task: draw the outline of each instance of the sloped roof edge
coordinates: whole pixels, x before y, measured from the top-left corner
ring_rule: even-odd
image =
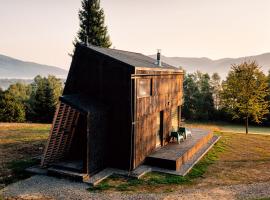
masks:
[[[87,46],[80,44],[94,51],[102,54],[109,57],[129,65],[135,67],[155,68],[156,69],[170,69],[179,70],[179,68],[175,67],[164,62],[162,62],[162,66],[161,67],[156,65],[156,60],[152,58],[147,56],[140,53],[133,52],[115,49],[98,47],[93,45],[87,45]]]

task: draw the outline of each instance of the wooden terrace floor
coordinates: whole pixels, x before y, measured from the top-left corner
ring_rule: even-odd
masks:
[[[158,167],[174,170],[179,170],[183,164],[184,164],[190,159],[191,159],[193,155],[206,145],[212,138],[213,137],[213,133],[209,131],[200,129],[191,129],[192,134],[191,138],[190,136],[185,140],[179,144],[177,143],[169,143],[169,144],[162,147],[151,154],[146,158],[146,162],[145,164],[153,166]]]

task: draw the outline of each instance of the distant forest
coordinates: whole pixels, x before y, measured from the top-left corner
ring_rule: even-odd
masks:
[[[15,79],[9,78],[11,79],[1,79],[0,77],[0,87],[3,91],[4,90],[8,89],[9,86],[17,83],[28,84],[30,84],[34,82],[34,79],[18,79],[20,78]],[[65,79],[59,79],[63,82],[61,83],[64,83]]]
[[[244,119],[249,122],[254,123],[261,123],[265,125],[270,125],[270,116],[269,112],[270,100],[270,70],[267,76],[259,68],[255,63],[244,63],[240,65],[232,67],[232,69],[229,73],[226,80],[222,81],[219,74],[215,73],[210,75],[199,71],[194,73],[185,73],[183,85],[184,91],[182,111],[183,118],[190,121],[225,121],[230,122],[243,123]],[[54,76],[43,77],[38,76],[33,80],[26,80],[10,79],[0,80],[0,85],[9,85],[5,90],[0,88],[0,121],[5,122],[34,122],[51,123],[52,121],[59,97],[62,93],[64,83],[64,79],[59,79]]]
[[[29,84],[33,82],[35,80],[31,79],[0,79],[0,87],[4,90],[6,90],[10,85],[18,83],[27,84]]]
[[[63,80],[59,79],[54,76],[50,75],[47,77],[36,76],[33,81],[30,81],[30,83],[21,82],[21,81],[11,84],[6,90],[0,89],[0,121],[5,122],[32,122],[51,123],[57,106],[59,97],[62,93],[63,85]]]

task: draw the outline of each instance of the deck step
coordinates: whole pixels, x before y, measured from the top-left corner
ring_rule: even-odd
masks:
[[[113,174],[114,174],[114,173],[113,169],[109,168],[107,168],[97,173],[91,177],[86,179],[84,179],[84,182],[91,185],[91,186],[95,186],[99,183]]]
[[[56,168],[57,167],[51,167],[49,168],[48,169],[48,175],[56,176],[58,177],[65,178],[69,178],[76,181],[83,181],[83,180],[86,175],[87,174],[81,173],[80,173],[68,170]]]
[[[71,171],[73,172],[82,173],[83,169],[83,162],[81,161],[67,161],[65,162],[61,162],[53,163],[51,166],[58,169]]]
[[[213,137],[213,133],[209,131],[199,130],[198,131],[193,129],[192,136],[193,137],[188,137],[185,141],[180,143],[181,144],[172,143],[165,146],[161,148],[149,155],[146,159],[145,164],[148,165],[161,168],[172,170],[180,170],[181,166],[188,162],[193,156],[194,155],[202,149]]]

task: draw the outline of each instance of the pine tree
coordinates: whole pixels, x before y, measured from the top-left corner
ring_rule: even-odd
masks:
[[[60,79],[55,78],[54,76],[50,76],[47,78],[39,76],[35,77],[34,82],[32,85],[32,92],[33,90],[30,100],[30,104],[32,109],[30,118],[33,121],[45,122],[48,123],[52,121],[54,114],[58,101],[59,95],[61,94],[62,90],[62,85]]]
[[[77,34],[77,38],[75,38],[75,42],[74,43],[80,42],[86,44],[91,44],[93,45],[107,48],[111,46],[111,43],[110,38],[107,32],[107,28],[105,25],[105,19],[104,12],[102,8],[100,8],[100,0],[82,0],[82,7],[79,11],[80,28]]]
[[[200,94],[198,86],[196,82],[196,78],[195,74],[189,74],[185,75],[183,86],[184,88],[184,99],[183,112],[183,116],[187,119],[192,120],[196,120],[197,118],[197,108],[198,110],[197,104],[198,106],[197,102],[200,96]]]
[[[214,108],[213,96],[212,89],[210,83],[210,77],[207,73],[205,74],[202,73],[198,71],[198,72],[192,74],[188,74],[185,76],[184,83],[184,96],[183,115],[186,119],[195,120],[210,120],[213,118]]]

